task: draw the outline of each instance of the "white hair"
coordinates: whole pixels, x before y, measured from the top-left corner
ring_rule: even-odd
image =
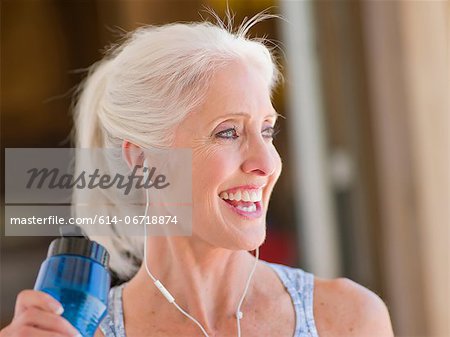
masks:
[[[243,22],[237,30],[232,31],[232,21],[229,16],[227,26],[215,16],[218,22],[177,23],[160,26],[144,26],[127,35],[121,43],[109,49],[103,59],[92,66],[84,82],[80,85],[74,107],[75,141],[77,148],[121,148],[123,141],[127,140],[144,148],[170,148],[176,126],[195,108],[203,102],[211,77],[218,68],[237,60],[256,66],[266,80],[271,92],[280,78],[280,74],[271,48],[267,47],[264,39],[251,39],[247,37],[248,30],[257,22],[277,16],[261,13],[248,20]],[[89,227],[82,226],[86,234],[106,247],[110,254],[110,269],[122,280],[130,279],[137,271],[142,263],[144,237],[126,235],[123,228],[112,224],[109,235],[99,236],[91,235]],[[120,215],[120,198],[109,191],[101,190],[90,190],[91,195],[82,202],[92,202],[89,210],[80,211],[77,207],[77,201],[80,197],[75,189],[73,201],[75,215],[98,214],[100,206],[92,203],[115,205],[114,215]],[[107,167],[112,164],[106,161],[98,164]]]

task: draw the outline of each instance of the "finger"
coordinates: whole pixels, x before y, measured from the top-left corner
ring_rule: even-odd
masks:
[[[39,328],[27,326],[20,326],[13,332],[12,336],[27,337],[66,337],[66,335],[62,335],[57,333],[47,331],[39,329]]]
[[[52,312],[57,314],[61,314],[64,310],[62,306],[58,301],[48,294],[42,291],[30,290],[27,289],[20,292],[17,297],[14,315],[15,318],[28,308],[32,307],[36,307],[41,309],[45,311]]]
[[[50,313],[34,307],[32,307],[27,309],[17,317],[15,325],[16,324],[23,326],[27,326],[36,327],[46,331],[57,333],[69,337],[77,337],[81,336],[76,328],[71,325],[66,319],[54,313]]]

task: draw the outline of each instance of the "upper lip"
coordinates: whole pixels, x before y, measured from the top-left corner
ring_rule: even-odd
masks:
[[[232,193],[238,190],[250,190],[259,189],[265,187],[266,184],[248,184],[246,185],[242,185],[230,188],[231,189],[224,190],[219,193],[219,195],[224,192],[231,193]]]

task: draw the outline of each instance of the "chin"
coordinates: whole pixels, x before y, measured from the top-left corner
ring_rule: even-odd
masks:
[[[249,233],[241,233],[242,236],[239,241],[236,248],[240,250],[252,251],[261,246],[264,242],[266,238],[266,225],[256,228],[251,229]]]

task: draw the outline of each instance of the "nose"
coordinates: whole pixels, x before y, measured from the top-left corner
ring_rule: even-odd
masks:
[[[258,137],[252,137],[252,141],[249,141],[245,149],[244,160],[242,164],[242,169],[245,173],[249,173],[256,174],[262,176],[268,176],[272,175],[275,171],[280,160],[279,155],[274,146],[267,140],[266,140],[260,136]]]

